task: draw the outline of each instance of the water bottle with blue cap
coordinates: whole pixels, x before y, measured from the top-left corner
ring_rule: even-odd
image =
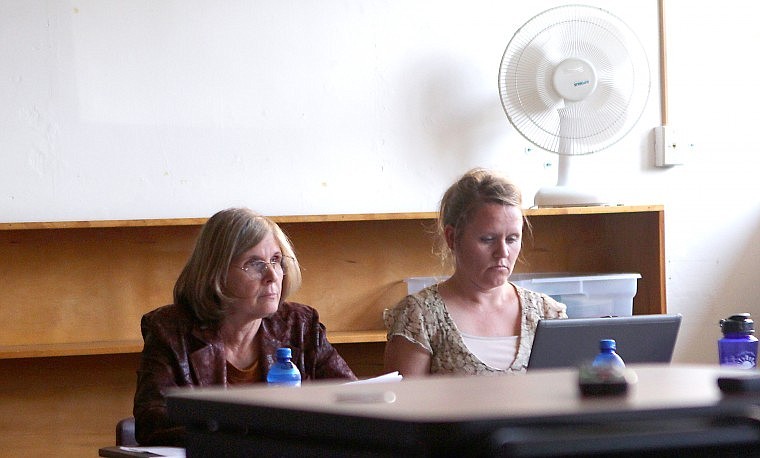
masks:
[[[276,350],[276,361],[267,374],[267,383],[271,385],[284,386],[301,386],[301,375],[298,369],[292,362],[292,353],[290,348],[283,347]]]

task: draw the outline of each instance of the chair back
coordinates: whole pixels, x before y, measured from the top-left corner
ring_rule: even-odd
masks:
[[[127,417],[119,421],[116,426],[116,446],[135,446],[139,445],[135,437],[135,421],[134,417]]]

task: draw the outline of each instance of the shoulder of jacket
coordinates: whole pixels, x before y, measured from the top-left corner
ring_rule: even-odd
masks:
[[[279,306],[277,311],[271,318],[288,322],[304,320],[312,320],[319,317],[318,311],[314,308],[305,304],[285,301]]]
[[[191,314],[186,308],[173,304],[169,304],[157,308],[143,315],[141,323],[160,327],[166,329],[172,329],[189,328],[194,326],[194,320]]]

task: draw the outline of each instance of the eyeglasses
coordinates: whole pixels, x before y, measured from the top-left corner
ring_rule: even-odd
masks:
[[[282,257],[274,258],[270,261],[258,260],[254,260],[247,263],[241,267],[236,266],[247,273],[251,278],[262,279],[270,268],[278,275],[286,275],[285,263],[290,261],[293,259],[287,255]]]

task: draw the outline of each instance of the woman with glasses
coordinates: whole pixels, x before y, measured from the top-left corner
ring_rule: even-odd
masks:
[[[175,284],[173,304],[161,307],[144,315],[141,322],[144,344],[139,369],[134,405],[137,441],[142,445],[166,445],[183,446],[184,429],[169,422],[164,394],[168,388],[183,386],[233,385],[264,382],[268,370],[274,364],[277,347],[289,347],[303,380],[336,378],[354,380],[355,376],[347,364],[328,341],[316,310],[308,306],[286,301],[287,296],[297,290],[301,282],[300,268],[289,240],[276,223],[245,208],[232,208],[215,213],[204,225],[191,255]]]
[[[442,258],[452,261],[454,271],[450,278],[405,298],[393,308],[385,311],[384,320],[387,330],[387,341],[385,351],[385,371],[398,371],[405,377],[439,374],[490,375],[526,372],[537,321],[544,318],[567,318],[565,306],[548,296],[521,288],[508,281],[521,251],[524,220],[520,190],[506,178],[483,169],[473,169],[464,175],[446,191],[441,201],[438,222]]]

